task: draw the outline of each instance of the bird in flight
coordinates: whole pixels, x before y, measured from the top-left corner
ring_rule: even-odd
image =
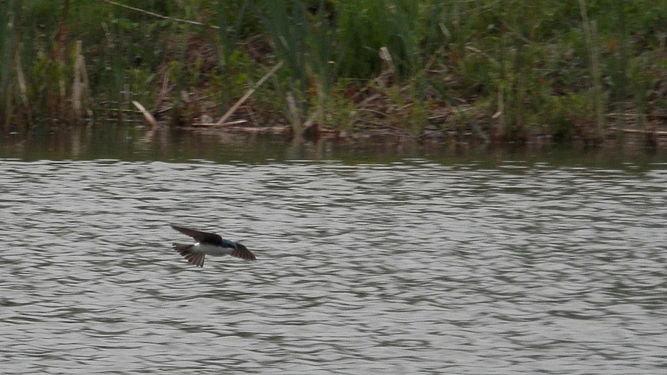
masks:
[[[174,249],[189,262],[199,267],[203,267],[206,255],[219,256],[229,255],[252,261],[256,260],[256,256],[241,243],[225,239],[216,234],[203,232],[171,224],[172,228],[180,232],[193,238],[196,242],[193,244],[172,243]]]

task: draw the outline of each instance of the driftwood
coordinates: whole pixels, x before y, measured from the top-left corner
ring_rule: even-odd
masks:
[[[644,130],[638,129],[616,128],[610,128],[610,130],[617,131],[621,131],[625,133],[632,134],[657,135],[655,136],[667,136],[667,131],[662,131]]]
[[[265,134],[269,133],[274,134],[286,134],[291,132],[291,127],[287,126],[231,126],[232,123],[225,123],[225,126],[220,131],[224,132],[237,133],[246,133]],[[197,129],[201,129],[211,127],[215,128],[216,123],[205,123],[197,122],[199,123],[194,123],[185,128]],[[244,120],[232,122],[241,124],[246,121]]]
[[[215,122],[207,122],[203,121],[197,122],[192,123],[191,126],[196,127],[225,127],[239,125],[249,122],[246,120],[235,120],[237,121],[224,122],[226,123],[219,124]]]

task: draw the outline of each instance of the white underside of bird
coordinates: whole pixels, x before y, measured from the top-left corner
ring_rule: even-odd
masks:
[[[192,251],[202,253],[207,255],[216,256],[222,256],[229,255],[236,249],[230,248],[225,248],[218,246],[197,242],[192,247]]]

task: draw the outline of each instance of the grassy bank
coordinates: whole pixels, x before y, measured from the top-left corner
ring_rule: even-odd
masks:
[[[486,141],[503,140],[522,141],[538,135],[557,140],[582,139],[593,143],[609,135],[622,135],[624,130],[645,133],[651,140],[666,129],[667,106],[667,0],[638,1],[548,0],[525,1],[347,0],[224,0],[137,1],[77,0],[1,0],[0,5],[0,124],[5,132],[24,132],[35,126],[47,127],[138,118],[133,101],[140,103],[159,121],[172,126],[215,124],[226,114],[223,122],[255,128],[282,125],[296,134],[314,134],[325,131],[337,134],[378,131],[419,136],[472,137]]]

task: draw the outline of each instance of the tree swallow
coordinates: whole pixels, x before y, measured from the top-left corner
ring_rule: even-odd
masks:
[[[203,267],[205,258],[205,255],[219,256],[230,255],[247,260],[256,260],[256,256],[241,243],[225,239],[216,234],[203,232],[178,226],[171,224],[172,228],[195,239],[197,243],[191,244],[172,243],[174,249],[189,262],[199,267]]]

